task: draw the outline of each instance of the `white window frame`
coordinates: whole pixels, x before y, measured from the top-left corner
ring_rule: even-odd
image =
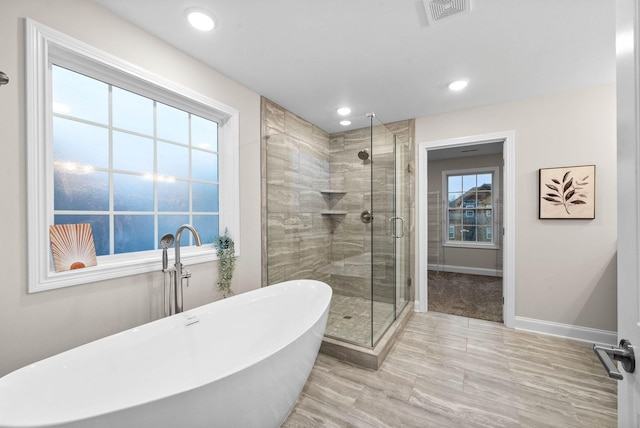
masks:
[[[25,19],[25,41],[26,71],[25,75],[26,109],[28,244],[28,292],[30,293],[161,270],[161,250],[103,256],[98,256],[98,265],[71,271],[55,272],[51,263],[49,233],[49,225],[53,224],[53,163],[51,66],[52,62],[175,107],[214,121],[218,123],[219,185],[219,228],[222,233],[226,228],[235,241],[236,256],[240,255],[239,198],[239,111],[217,101],[177,84],[29,19]],[[182,261],[187,265],[217,260],[216,251],[211,243],[200,247],[190,246],[181,251]]]
[[[459,241],[450,239],[449,226],[448,177],[459,175],[475,175],[492,173],[492,203],[491,210],[492,214],[498,206],[499,190],[500,192],[499,181],[499,167],[482,167],[480,168],[454,170],[448,170],[442,171],[443,218],[446,231],[443,237],[443,246],[447,247],[496,249],[500,246],[497,237],[493,233],[490,242]],[[490,225],[493,229],[491,230],[497,230],[498,226],[497,220],[498,216],[492,215],[492,221]],[[467,210],[463,206],[461,209],[463,216],[467,216]],[[472,209],[477,212],[477,206]]]

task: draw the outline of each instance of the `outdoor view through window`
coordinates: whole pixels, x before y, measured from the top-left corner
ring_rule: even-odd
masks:
[[[448,242],[466,242],[493,243],[493,202],[492,188],[493,176],[491,172],[485,173],[457,175],[447,175],[447,183],[448,205],[447,212],[448,230]]]
[[[219,230],[218,123],[112,85],[55,65],[52,69],[54,192],[54,224],[91,223],[97,256],[159,249],[159,237],[166,233],[174,233],[181,224],[190,223],[198,230],[204,243],[211,243]],[[183,234],[181,245],[191,245],[191,234]]]

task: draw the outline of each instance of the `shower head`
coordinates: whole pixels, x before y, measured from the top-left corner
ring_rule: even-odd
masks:
[[[358,158],[362,160],[367,160],[369,157],[369,150],[366,148],[358,152]]]

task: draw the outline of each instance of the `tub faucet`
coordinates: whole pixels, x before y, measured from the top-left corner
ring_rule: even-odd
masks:
[[[202,245],[199,234],[195,228],[187,223],[179,227],[175,235],[175,245],[174,249],[175,253],[175,262],[173,276],[175,295],[175,313],[179,313],[183,311],[183,279],[187,279],[187,287],[191,273],[187,270],[183,268],[180,257],[180,246],[181,236],[184,229],[188,229],[193,235],[197,247]]]

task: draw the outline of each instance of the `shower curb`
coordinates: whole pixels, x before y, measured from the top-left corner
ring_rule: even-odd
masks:
[[[407,324],[413,316],[414,312],[411,307],[407,304],[398,318],[394,321],[373,349],[345,342],[324,336],[320,349],[320,353],[344,361],[366,368],[374,370],[378,370],[399,338]]]

